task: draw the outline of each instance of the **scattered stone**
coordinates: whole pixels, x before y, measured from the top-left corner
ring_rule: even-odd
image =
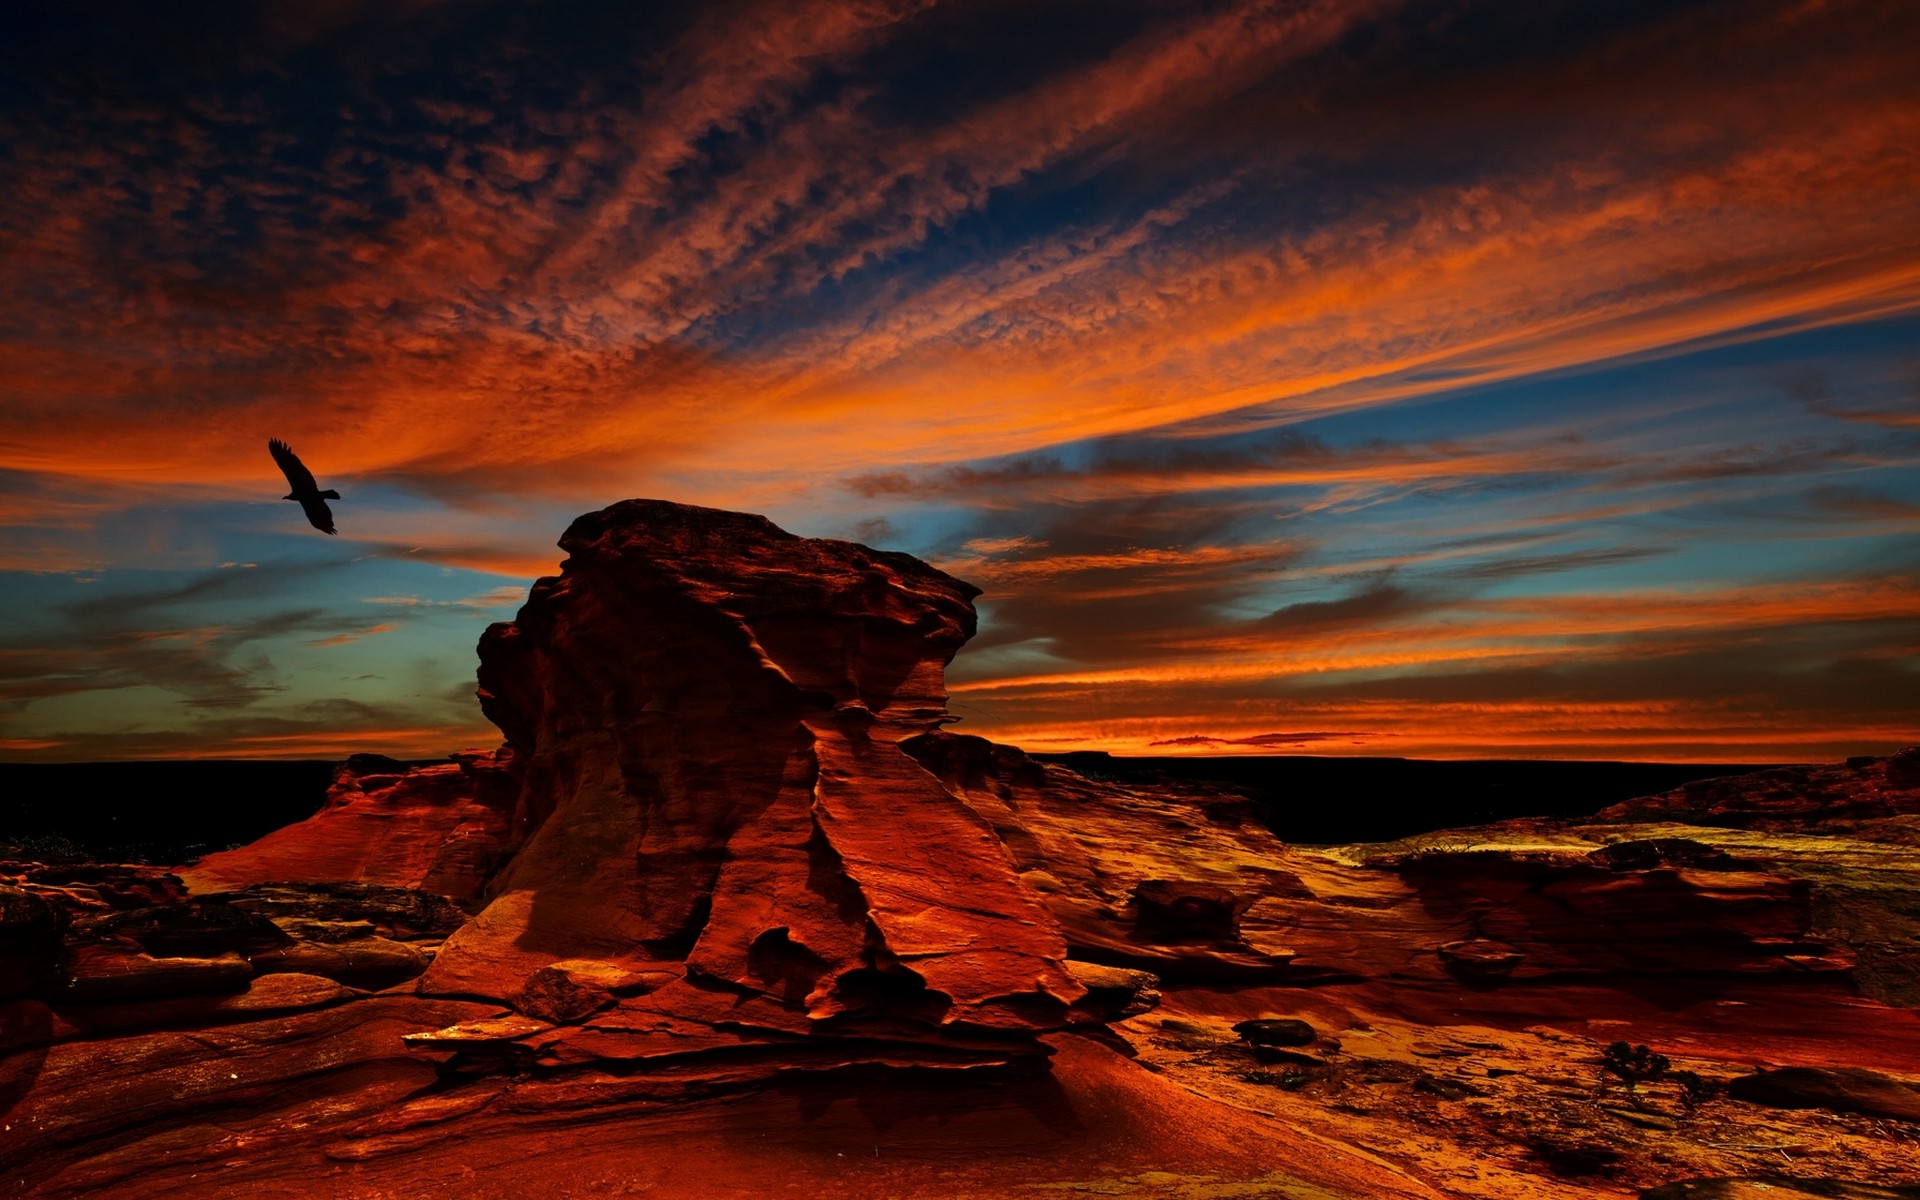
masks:
[[[1183,1018],[1173,1017],[1162,1017],[1158,1023],[1160,1028],[1168,1033],[1198,1037],[1212,1037],[1216,1036],[1213,1030],[1204,1024]]]
[[[1298,1050],[1266,1045],[1253,1045],[1250,1050],[1257,1061],[1268,1064],[1282,1063],[1311,1068],[1329,1068],[1333,1065],[1326,1058]]]
[[[1473,1052],[1463,1047],[1425,1042],[1415,1042],[1409,1048],[1410,1052],[1420,1058],[1445,1058],[1449,1059],[1469,1057]]]
[[[1250,1044],[1257,1047],[1301,1046],[1311,1044],[1318,1038],[1318,1034],[1311,1024],[1303,1020],[1288,1018],[1261,1018],[1239,1022],[1231,1028]]]
[[[1653,1113],[1643,1112],[1635,1109],[1611,1105],[1602,1105],[1602,1110],[1631,1125],[1641,1128],[1660,1131],[1672,1131],[1678,1127],[1677,1122],[1671,1118]]]
[[[1725,1090],[1733,1098],[1775,1107],[1796,1108],[1822,1107],[1836,1111],[1920,1122],[1920,1087],[1862,1068],[1790,1067],[1733,1078]]]
[[[376,928],[372,922],[365,920],[321,920],[299,917],[272,918],[274,924],[295,939],[308,942],[336,943],[376,936]]]

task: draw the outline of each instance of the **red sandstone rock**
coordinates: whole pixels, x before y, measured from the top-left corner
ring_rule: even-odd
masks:
[[[507,822],[516,787],[508,755],[465,751],[449,763],[415,768],[378,755],[354,755],[337,769],[324,807],[316,815],[237,849],[208,855],[178,872],[195,892],[213,892],[267,883],[348,881],[419,889],[462,901],[475,900],[514,844]]]
[[[288,973],[258,975],[249,981],[244,991],[62,1006],[61,1017],[78,1032],[94,1035],[110,1031],[153,1029],[172,1026],[200,1026],[256,1020],[348,1001],[363,994],[321,976]]]
[[[520,1012],[552,1024],[571,1023],[614,1004],[620,996],[646,994],[680,978],[680,973],[669,971],[635,972],[607,963],[590,960],[562,960],[533,973],[520,994],[514,998],[514,1005]]]
[[[652,501],[630,501],[577,520],[560,543],[570,553],[558,578],[540,580],[515,623],[492,627],[480,643],[483,709],[504,730],[523,781],[512,819],[524,842],[489,888],[489,905],[445,944],[423,984],[432,991],[524,999],[539,972],[564,959],[594,959],[629,971],[683,970],[686,982],[622,1000],[580,1032],[557,1034],[548,1054],[595,1039],[595,1054],[653,1055],[659,1048],[749,1045],[760,1032],[870,1038],[928,1046],[929,1062],[967,1058],[974,1030],[1026,1037],[1061,1025],[1082,988],[1061,965],[1067,951],[1056,920],[1019,876],[990,824],[898,746],[946,720],[943,666],[973,630],[972,588],[912,559],[843,542],[795,538],[761,518]]]
[[[1920,814],[1920,747],[1909,748],[1887,758],[1860,757],[1838,764],[1782,767],[1748,774],[1697,781],[1661,795],[1640,798],[1609,807],[1595,816],[1596,821],[1637,822],[1678,821],[1699,825],[1779,831],[1818,829],[1833,832],[1885,818]]]
[[[60,980],[46,994],[55,1004],[136,1001],[189,994],[231,992],[243,989],[255,972],[246,960],[231,951],[212,957],[174,956],[151,956],[131,946],[91,943],[70,950],[62,964]]]
[[[1062,924],[1075,956],[1152,970],[1171,981],[1287,979],[1305,984],[1334,978],[1483,985],[1585,976],[1610,979],[1724,974],[1828,974],[1840,984],[1854,965],[1851,950],[1816,932],[1813,883],[1676,837],[1649,839],[1603,849],[1379,852],[1367,861],[1288,848],[1219,794],[1091,780],[985,741],[940,732],[917,738],[909,748],[989,820]],[[1217,939],[1237,928],[1241,944]],[[1497,826],[1486,841],[1500,845]]]
[[[470,916],[443,896],[416,889],[348,881],[340,882],[256,884],[238,891],[208,894],[199,899],[266,918],[284,929],[321,928],[342,923],[362,922],[376,934],[394,939],[436,941],[462,926]]]
[[[79,863],[28,867],[22,879],[22,885],[45,894],[56,892],[70,900],[73,909],[106,909],[123,910],[179,903],[185,899],[186,891],[180,878],[170,872],[139,865]]]

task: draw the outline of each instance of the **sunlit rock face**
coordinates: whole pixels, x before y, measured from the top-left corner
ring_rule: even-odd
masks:
[[[377,754],[354,754],[336,768],[324,806],[311,818],[276,831],[245,846],[206,856],[181,871],[182,878],[198,893],[263,883],[348,881],[425,890],[463,903],[476,901],[513,846],[508,819],[518,787],[509,750],[495,751],[464,751],[441,765],[411,766]]]
[[[1607,808],[1595,816],[1598,821],[1675,821],[1698,825],[1783,833],[1812,830],[1828,833],[1845,833],[1874,840],[1911,841],[1920,815],[1920,747],[1911,747],[1885,758],[1863,756],[1835,764],[1789,766],[1743,775],[1697,781],[1661,795],[1638,798]]]
[[[778,1036],[840,1036],[968,1059],[1038,1051],[1034,1033],[1061,1026],[1083,989],[1062,966],[1067,948],[1057,921],[1019,876],[991,826],[898,745],[947,721],[944,667],[974,629],[973,588],[907,556],[788,534],[761,517],[638,499],[577,519],[565,534],[562,575],[539,581],[514,623],[491,626],[480,642],[482,707],[504,732],[521,778],[510,826],[519,849],[487,889],[488,905],[445,945],[423,983],[425,991],[513,1000],[557,960],[598,962],[667,984],[627,998],[538,1047],[548,1059],[640,1057]]]

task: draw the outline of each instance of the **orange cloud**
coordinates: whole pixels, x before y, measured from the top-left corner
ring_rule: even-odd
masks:
[[[399,627],[394,624],[385,622],[372,625],[360,630],[346,632],[310,641],[306,644],[316,647],[325,648],[348,644],[365,638],[392,631]]]
[[[258,273],[292,280],[267,300],[175,274],[161,255],[127,279],[98,257],[97,238],[131,193],[158,197],[155,237],[184,240],[220,197],[198,182],[227,166],[198,127],[157,117],[42,166],[20,182],[4,287],[15,297],[44,294],[50,277],[81,281],[30,338],[0,339],[0,364],[20,398],[0,467],[108,479],[269,482],[254,445],[267,430],[292,439],[338,474],[398,472],[568,494],[697,466],[727,490],[727,471],[804,477],[879,460],[956,460],[1266,406],[1276,419],[1391,402],[1468,379],[1492,381],[1769,328],[1913,310],[1920,284],[1920,222],[1904,199],[1920,188],[1920,117],[1897,77],[1911,63],[1887,46],[1853,44],[1725,93],[1667,52],[1647,69],[1645,98],[1610,94],[1636,121],[1601,134],[1573,127],[1531,166],[1484,171],[1473,181],[1386,189],[1313,226],[1214,232],[1215,214],[1260,200],[1314,143],[1282,137],[1143,215],[1044,236],[941,278],[898,280],[851,309],[742,350],[702,347],[703,331],[745,309],[780,305],[917,245],[1003,188],[1080,155],[1148,153],[1245,89],[1269,85],[1392,5],[1328,3],[1291,8],[1249,3],[1151,28],[1110,56],[924,128],[892,128],[855,95],[824,105],[798,99],[823,64],[852,60],[907,27],[920,5],[763,7],[739,23],[715,15],[691,34],[644,113],[608,106],[526,116],[427,104],[436,159],[368,163],[345,156],[307,184],[328,199],[331,233],[321,241],[265,209]],[[675,197],[675,172],[699,159],[701,138],[758,123],[772,128],[754,155],[690,203]],[[396,221],[344,182],[375,168],[406,207]],[[1744,43],[1808,36],[1801,16],[1777,16],[1739,34]],[[1382,129],[1335,122],[1365,152],[1392,153]],[[156,161],[154,138],[182,153]]]
[[[1307,728],[1353,730],[1316,751],[1462,757],[1509,752],[1561,756],[1723,759],[1749,746],[1775,757],[1780,747],[1897,746],[1914,740],[1910,680],[1898,666],[1920,652],[1920,579],[1904,577],[1728,588],[1437,601],[1365,620],[1322,621],[1275,633],[1194,631],[1171,657],[1140,665],[975,674],[963,656],[951,686],[957,710],[993,736],[1035,749],[1105,749],[1116,753],[1221,752],[1225,740],[1252,746],[1281,719]],[[1861,684],[1826,678],[1802,664],[1832,657],[1837,646],[1869,666]],[[1622,695],[1582,701],[1576,693],[1604,687]],[[1673,694],[1693,674],[1706,695]]]

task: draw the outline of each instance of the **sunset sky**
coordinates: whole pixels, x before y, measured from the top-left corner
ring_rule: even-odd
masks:
[[[982,587],[981,632],[950,670],[959,729],[1040,750],[1800,761],[1920,742],[1920,6],[1904,0],[1666,2],[843,0],[673,5],[332,0],[310,3],[10,5],[0,57],[0,759],[428,755],[499,740],[471,698],[479,631],[511,616],[572,516],[635,495],[763,512],[791,531],[910,551]],[[339,500],[337,539],[307,527],[264,445],[285,438]]]

